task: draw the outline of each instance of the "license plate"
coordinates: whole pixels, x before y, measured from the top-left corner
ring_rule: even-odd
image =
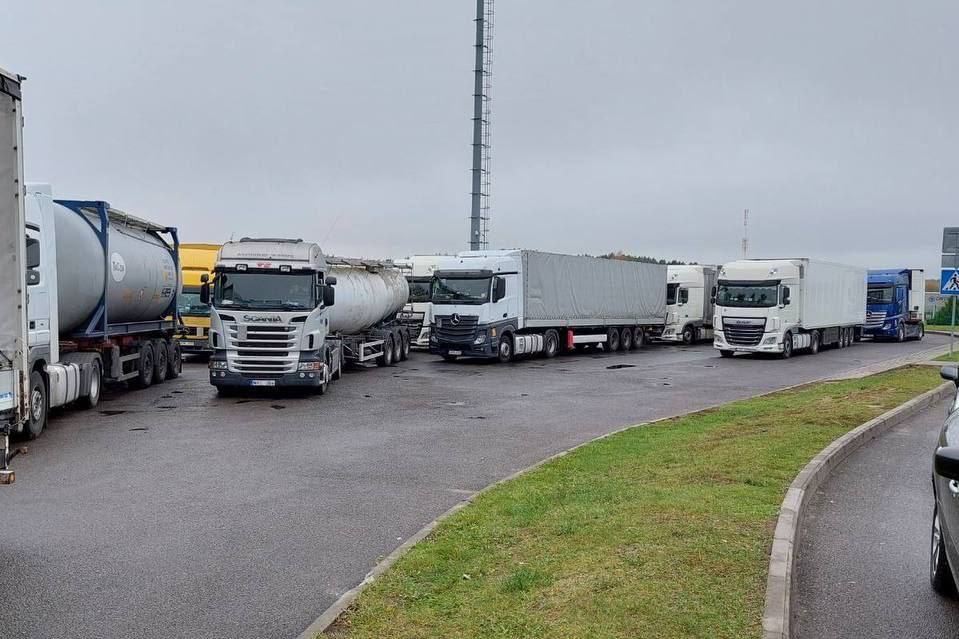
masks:
[[[462,351],[458,350],[452,350],[448,351],[448,354],[451,355],[457,356],[462,355]]]
[[[195,345],[193,341],[180,340],[180,344],[183,346],[188,347],[192,347]]]
[[[270,387],[275,386],[275,380],[251,380],[250,383],[251,386],[268,386]]]

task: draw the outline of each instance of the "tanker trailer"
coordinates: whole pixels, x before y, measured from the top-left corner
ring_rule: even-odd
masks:
[[[180,354],[173,337],[177,329],[176,300],[180,287],[176,229],[147,222],[113,208],[104,201],[54,200],[49,185],[27,185],[26,205],[28,261],[27,267],[29,344],[29,416],[24,430],[30,439],[39,435],[45,425],[49,409],[75,402],[88,409],[98,404],[103,383],[128,381],[134,387],[145,387],[180,374]]]
[[[404,275],[390,263],[324,256],[318,244],[298,240],[245,238],[222,245],[214,270],[213,282],[204,283],[200,298],[211,305],[210,347],[214,350],[210,360],[210,381],[222,395],[246,387],[306,387],[325,394],[330,382],[340,378],[344,364],[373,362],[388,367],[408,357],[411,339],[410,328],[396,317],[407,301],[410,292]]]

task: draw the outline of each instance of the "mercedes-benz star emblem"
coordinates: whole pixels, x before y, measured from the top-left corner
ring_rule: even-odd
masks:
[[[460,317],[457,313],[453,313],[455,314],[452,314],[450,319],[450,323],[455,326],[459,324],[460,322]]]

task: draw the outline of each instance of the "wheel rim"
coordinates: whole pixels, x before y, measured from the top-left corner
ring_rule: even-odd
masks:
[[[511,353],[511,348],[509,343],[507,340],[503,340],[500,342],[499,351],[503,358],[508,358]]]
[[[632,337],[631,333],[626,333],[621,337],[620,341],[626,351],[632,347]]]
[[[691,344],[693,340],[692,330],[688,328],[683,331],[683,341],[687,344]]]
[[[34,388],[31,394],[31,416],[34,422],[38,422],[42,419],[43,405],[43,395],[39,388]]]
[[[792,342],[792,335],[788,335],[784,341],[784,354],[788,357],[791,353],[793,345]]]
[[[934,513],[934,517],[931,544],[932,544],[930,558],[931,556],[931,562],[930,566],[931,574],[935,576],[939,562],[939,556],[941,544],[941,529],[937,509]]]
[[[547,353],[551,354],[555,354],[557,350],[557,340],[551,336],[547,339],[547,343],[546,347]]]
[[[99,394],[100,388],[100,374],[98,369],[94,368],[91,380],[89,397],[92,399],[97,399]]]

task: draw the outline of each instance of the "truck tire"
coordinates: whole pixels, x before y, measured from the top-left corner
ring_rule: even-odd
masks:
[[[155,368],[153,376],[153,384],[161,384],[166,380],[169,367],[169,352],[167,344],[164,340],[156,340],[153,345],[154,351]]]
[[[91,365],[90,376],[90,382],[87,395],[81,398],[79,402],[80,407],[86,409],[91,409],[97,406],[100,398],[102,383],[102,373],[101,364],[98,360],[94,360]]]
[[[401,361],[405,361],[408,360],[411,348],[411,336],[408,330],[401,331],[402,342],[402,346]]]
[[[924,335],[924,323],[920,323],[919,325],[917,337],[915,338],[917,341],[921,341],[923,339]]]
[[[551,329],[546,331],[544,338],[544,348],[543,353],[545,358],[550,359],[556,357],[560,349],[559,338],[559,333],[555,330]]]
[[[836,348],[841,349],[846,347],[845,339],[845,328],[838,328],[838,340],[836,344]]]
[[[783,350],[781,354],[781,359],[788,359],[792,356],[793,346],[792,334],[788,332],[784,335],[783,346]]]
[[[155,358],[152,344],[149,342],[144,342],[140,347],[137,376],[131,379],[131,383],[135,388],[142,389],[148,387],[153,383],[153,379],[155,367]]]
[[[633,350],[633,342],[632,338],[633,334],[632,328],[623,328],[620,334],[620,350],[624,351],[628,351]]]
[[[645,344],[645,333],[644,329],[640,327],[633,328],[633,338],[632,343],[633,349],[642,349]]]
[[[814,330],[810,336],[810,345],[809,350],[810,354],[814,355],[819,353],[820,347],[820,339],[819,332]]]
[[[49,405],[48,400],[48,391],[45,379],[39,371],[35,370],[30,373],[30,391],[28,397],[28,408],[29,414],[24,430],[25,437],[30,440],[36,439],[46,426]]]
[[[905,329],[904,324],[900,322],[897,327],[896,340],[898,342],[904,342],[906,337],[905,334]]]
[[[182,372],[182,353],[178,344],[175,340],[169,343],[169,360],[167,376],[168,379],[175,379],[179,377]],[[205,357],[208,361],[209,356]]]
[[[695,342],[696,332],[693,326],[688,325],[683,328],[682,335],[682,344],[689,346]]]
[[[611,353],[619,350],[620,344],[620,335],[619,330],[614,328],[615,329],[609,329],[607,333],[607,339],[605,345],[606,351]]]
[[[395,331],[393,335],[394,348],[393,361],[394,366],[403,360],[403,337],[401,331]]]
[[[508,363],[512,361],[513,357],[513,342],[510,334],[504,334],[499,341],[497,351],[497,358],[500,363]]]
[[[376,359],[377,365],[386,367],[393,366],[393,360],[394,346],[392,336],[392,334],[388,334],[384,339],[382,346],[382,354]]]
[[[734,352],[730,350],[720,350],[720,354],[722,358],[731,358],[734,356]]]

